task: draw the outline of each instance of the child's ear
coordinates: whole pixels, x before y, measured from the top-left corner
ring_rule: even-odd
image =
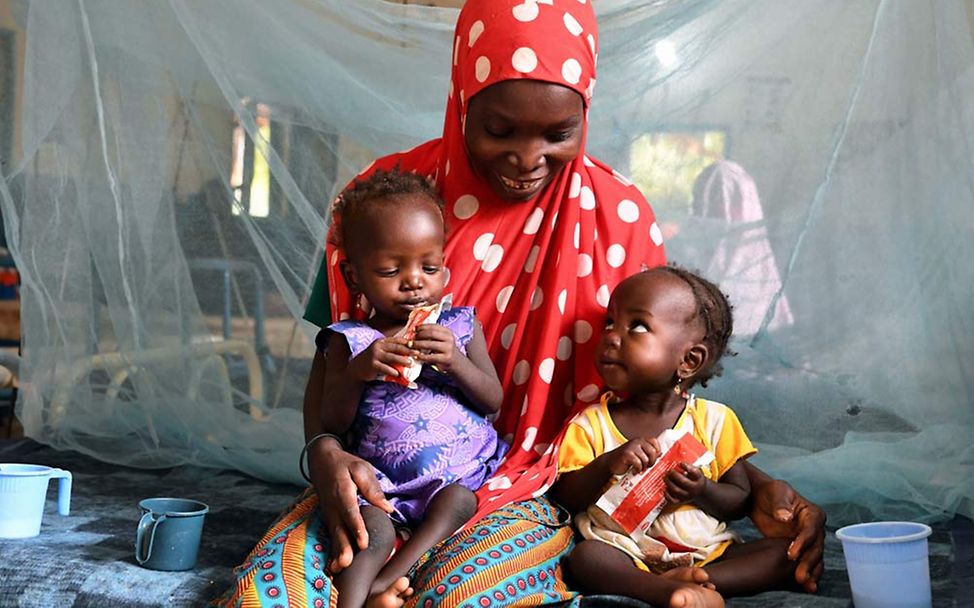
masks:
[[[681,377],[692,377],[697,375],[706,365],[709,360],[710,354],[709,349],[704,343],[700,342],[691,346],[686,352],[680,364]]]
[[[339,269],[348,289],[351,293],[356,295],[360,293],[360,290],[357,283],[357,279],[354,267],[347,259],[341,261],[339,265]]]

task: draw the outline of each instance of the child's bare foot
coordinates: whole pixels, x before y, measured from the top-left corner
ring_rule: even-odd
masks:
[[[701,585],[709,589],[715,589],[714,585],[709,582],[709,574],[703,568],[695,567],[679,567],[664,572],[661,576],[676,581]]]
[[[386,589],[370,596],[366,603],[366,608],[398,608],[404,605],[405,599],[413,594],[413,589],[409,586],[410,580],[404,576],[397,579]]]
[[[721,595],[715,591],[702,585],[692,584],[677,590],[671,595],[668,608],[724,608],[725,604]]]

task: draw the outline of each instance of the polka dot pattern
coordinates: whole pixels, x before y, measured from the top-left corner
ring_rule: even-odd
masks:
[[[515,323],[511,323],[503,329],[501,336],[501,343],[504,349],[508,349],[510,348],[514,338],[517,326]]]
[[[580,208],[584,210],[594,210],[596,205],[595,195],[591,188],[584,186],[580,190]]]
[[[504,313],[506,310],[513,292],[513,286],[508,285],[499,290],[495,302],[496,308],[499,313]]]
[[[591,274],[593,269],[593,261],[591,255],[583,253],[578,256],[577,276],[580,278],[585,277]]]
[[[580,80],[582,71],[581,66],[577,60],[573,58],[569,58],[562,64],[562,76],[566,82],[573,85],[578,84]]]
[[[579,400],[587,403],[592,402],[599,397],[599,389],[597,385],[593,384],[589,384],[582,388],[578,393]]]
[[[473,258],[479,261],[484,260],[491,245],[494,237],[494,233],[484,233],[474,242],[473,249]]]
[[[579,196],[581,192],[582,182],[582,176],[576,172],[572,174],[570,183],[569,194],[569,198],[575,198]]]
[[[472,217],[479,210],[479,200],[473,195],[467,194],[460,197],[454,205],[453,212],[457,219],[466,220]],[[447,163],[447,172],[449,169],[449,163]]]
[[[663,244],[663,237],[662,232],[657,223],[653,222],[650,228],[650,238],[655,245],[659,246]]]
[[[566,28],[571,35],[578,36],[584,31],[581,25],[570,13],[566,12],[563,17],[563,22]]]
[[[523,229],[523,234],[528,235],[536,234],[540,228],[544,218],[544,213],[541,208],[535,208],[531,213],[525,223]]]
[[[530,310],[535,311],[543,304],[544,296],[543,290],[540,286],[535,288],[534,292],[533,292],[530,304]]]
[[[528,273],[532,273],[535,269],[538,257],[540,253],[540,246],[536,245],[531,248],[524,265],[524,272]]]
[[[478,82],[482,83],[486,81],[490,73],[491,63],[488,57],[482,56],[477,59],[475,67],[475,76]]]
[[[624,222],[630,224],[635,223],[639,218],[639,207],[633,200],[625,199],[620,201],[617,207],[617,211],[619,218]]]
[[[555,362],[553,358],[546,358],[541,363],[539,367],[539,376],[545,383],[550,384],[553,377]]]
[[[608,248],[606,256],[607,263],[614,268],[619,268],[624,264],[626,257],[626,252],[624,247],[619,244],[613,244]]]
[[[571,356],[573,345],[572,341],[568,336],[563,336],[559,339],[556,354],[558,360],[567,361]]]
[[[520,47],[513,53],[511,61],[513,69],[521,73],[528,74],[534,71],[538,64],[537,56],[531,48],[527,47]]]
[[[596,293],[596,300],[598,304],[604,308],[607,307],[610,299],[610,292],[607,285],[603,284],[599,288]]]
[[[484,31],[485,27],[483,21],[477,19],[471,26],[468,35],[468,47],[472,48],[479,38]]]
[[[525,23],[533,21],[538,17],[539,12],[539,8],[536,2],[532,0],[524,0],[526,1],[522,4],[514,6],[512,10],[514,18],[519,21]]]
[[[497,244],[493,244],[488,248],[481,266],[484,271],[490,273],[497,269],[503,259],[504,251],[503,247]]]
[[[583,344],[589,341],[593,334],[593,330],[592,326],[588,321],[582,320],[577,320],[574,325],[574,337],[576,343]]]

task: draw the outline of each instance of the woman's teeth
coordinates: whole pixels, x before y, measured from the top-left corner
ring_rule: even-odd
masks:
[[[499,178],[506,187],[515,190],[530,190],[539,184],[543,178],[527,181],[513,180],[499,174]]]

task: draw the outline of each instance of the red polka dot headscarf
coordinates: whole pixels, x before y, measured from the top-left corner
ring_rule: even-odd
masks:
[[[478,517],[507,503],[541,495],[554,481],[557,438],[574,410],[598,400],[601,385],[592,360],[611,290],[626,276],[665,262],[661,233],[648,202],[627,179],[582,152],[531,201],[513,202],[502,199],[476,175],[468,160],[462,131],[469,100],[490,85],[510,79],[535,79],[569,87],[583,97],[586,112],[594,88],[598,38],[595,16],[589,0],[468,0],[460,13],[454,37],[452,71],[443,136],[409,151],[381,158],[369,169],[399,167],[431,176],[445,202],[448,227],[447,263],[450,273],[446,291],[453,294],[454,304],[475,306],[486,335],[489,351],[504,387],[505,400],[494,426],[511,444],[510,456],[481,492]],[[332,287],[333,318],[357,314],[336,268],[342,254],[329,244],[329,283]]]

